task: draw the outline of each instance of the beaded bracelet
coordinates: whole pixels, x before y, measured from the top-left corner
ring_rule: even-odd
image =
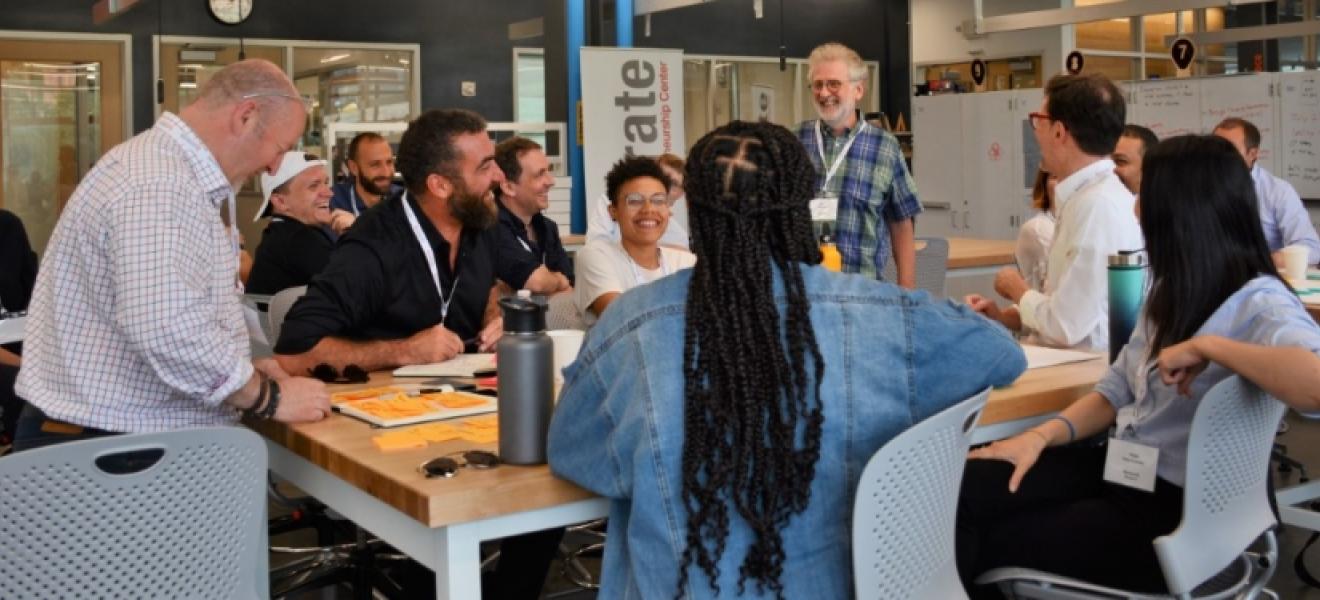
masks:
[[[251,406],[243,410],[243,413],[254,418],[261,418],[261,413],[266,406],[268,389],[266,385],[267,377],[264,373],[257,371],[256,374],[260,380],[258,397]]]
[[[272,418],[277,411],[281,398],[279,384],[273,379],[269,379],[267,383],[269,387],[268,402],[259,415],[262,420],[268,420]]]

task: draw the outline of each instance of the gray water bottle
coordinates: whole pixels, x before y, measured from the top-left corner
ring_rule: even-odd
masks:
[[[1109,356],[1110,363],[1114,362],[1122,348],[1126,345],[1134,328],[1144,298],[1146,258],[1141,250],[1124,250],[1108,257]]]
[[[500,299],[503,316],[504,333],[497,345],[497,376],[499,419],[499,451],[502,461],[510,464],[527,465],[544,464],[546,460],[546,439],[553,403],[553,343],[545,331],[546,306],[532,298],[527,290],[521,290],[517,296]]]

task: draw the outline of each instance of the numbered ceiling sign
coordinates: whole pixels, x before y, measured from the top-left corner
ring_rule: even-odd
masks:
[[[1171,45],[1171,56],[1173,61],[1178,69],[1183,70],[1188,69],[1194,61],[1196,53],[1196,49],[1194,44],[1189,38],[1179,38]]]
[[[987,72],[987,67],[985,62],[980,59],[976,59],[971,64],[971,75],[974,82],[977,86],[983,85],[985,83]]]
[[[1066,58],[1065,64],[1067,72],[1072,75],[1078,75],[1083,69],[1085,60],[1083,55],[1078,51],[1072,51]]]

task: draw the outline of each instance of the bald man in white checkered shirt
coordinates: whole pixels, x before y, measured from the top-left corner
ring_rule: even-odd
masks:
[[[15,448],[20,450],[87,437],[235,423],[243,411],[285,422],[317,421],[330,413],[329,397],[321,381],[287,375],[271,360],[252,362],[240,300],[236,239],[219,214],[244,180],[263,170],[270,171],[301,136],[307,112],[295,88],[280,69],[267,61],[248,60],[223,68],[199,89],[199,97],[176,115],[166,112],[151,129],[114,148],[99,160],[71,196],[46,250],[30,306],[24,361],[15,389],[28,403],[16,432]]]

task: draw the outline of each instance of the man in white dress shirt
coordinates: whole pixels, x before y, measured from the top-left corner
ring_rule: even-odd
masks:
[[[1043,169],[1060,177],[1054,199],[1059,207],[1059,220],[1048,260],[1048,277],[1044,291],[1033,291],[1015,267],[1004,267],[995,277],[995,291],[1015,304],[1002,310],[991,300],[975,294],[965,298],[974,310],[1000,322],[1012,330],[1033,333],[1036,341],[1049,346],[1100,351],[1108,348],[1107,257],[1122,250],[1139,250],[1145,246],[1134,213],[1134,197],[1114,172],[1114,162],[1108,158],[1122,131],[1125,118],[1124,96],[1109,79],[1100,74],[1058,75],[1048,82],[1042,108],[1030,116],[1035,137],[1041,148]]]
[[[1251,171],[1255,186],[1261,222],[1267,245],[1272,253],[1276,265],[1283,266],[1281,250],[1289,245],[1301,245],[1308,249],[1308,264],[1313,265],[1320,261],[1320,239],[1298,194],[1291,184],[1275,176],[1258,163],[1261,136],[1257,127],[1248,120],[1232,117],[1223,120],[1214,130],[1214,134],[1233,143],[1243,157]]]
[[[301,136],[307,112],[296,89],[280,69],[267,61],[247,60],[223,68],[198,89],[198,97],[177,115],[167,112],[148,130],[103,155],[75,190],[63,212],[45,253],[31,303],[24,360],[17,384],[18,394],[28,402],[17,429],[15,448],[19,450],[90,437],[236,423],[241,411],[284,422],[316,421],[330,414],[329,396],[322,382],[285,373],[273,360],[252,361],[239,297],[237,236],[219,217],[224,207],[234,223],[233,193],[246,179],[261,171],[273,172]]]

